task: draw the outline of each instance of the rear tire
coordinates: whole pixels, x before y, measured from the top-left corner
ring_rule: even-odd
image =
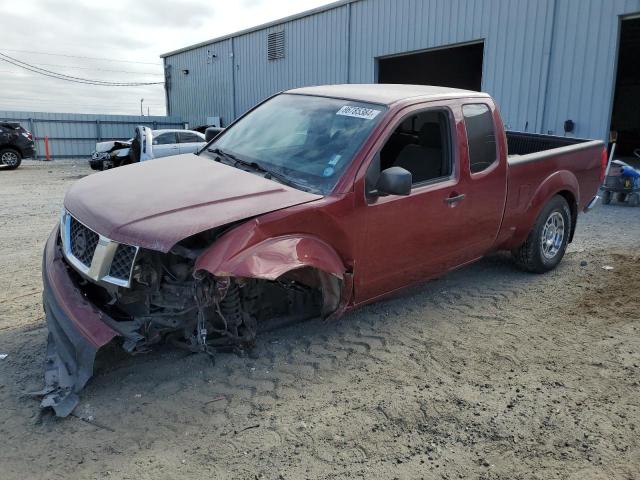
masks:
[[[627,198],[627,195],[624,193],[617,193],[616,196],[616,201],[621,204],[625,202]]]
[[[0,165],[4,166],[4,169],[13,170],[19,167],[21,163],[22,159],[21,154],[17,151],[10,148],[0,149]]]
[[[525,242],[519,247],[513,250],[512,254],[516,264],[521,268],[529,272],[542,273],[552,270],[558,265],[564,256],[571,233],[572,221],[571,210],[566,200],[561,195],[556,195],[543,208]]]

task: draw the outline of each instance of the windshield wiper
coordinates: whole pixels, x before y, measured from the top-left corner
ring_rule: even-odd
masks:
[[[263,174],[265,178],[274,179],[286,185],[304,189],[306,188],[293,181],[286,176],[282,174],[266,168],[254,161],[250,162],[239,158],[234,155],[224,151],[219,148],[209,149],[206,150],[217,155],[220,157],[233,161],[236,168],[239,164],[252,170]]]
[[[234,155],[224,151],[222,149],[218,148],[210,149],[208,147],[207,151],[211,153],[213,153],[219,157],[224,158],[225,158],[234,162],[238,162],[239,160]]]
[[[266,168],[260,164],[254,161],[250,162],[235,158],[236,162],[244,166],[248,167],[257,172],[264,174],[264,177],[270,179],[274,179],[286,185],[291,186],[297,187],[299,186],[285,175]]]

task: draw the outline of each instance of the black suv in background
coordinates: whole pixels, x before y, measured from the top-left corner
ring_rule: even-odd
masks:
[[[15,169],[20,165],[23,158],[33,157],[35,153],[35,146],[32,134],[16,122],[0,122],[0,169]]]

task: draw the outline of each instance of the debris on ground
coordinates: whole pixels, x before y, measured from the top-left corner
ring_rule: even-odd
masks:
[[[516,478],[636,478],[640,468],[640,325],[638,295],[640,284],[640,210],[619,206],[599,207],[579,218],[573,248],[585,251],[573,254],[551,275],[529,275],[514,269],[508,256],[497,255],[387,300],[364,307],[338,322],[309,321],[260,336],[253,358],[218,352],[215,366],[203,355],[184,355],[183,350],[146,354],[99,367],[86,390],[86,398],[74,413],[117,431],[113,433],[73,417],[61,420],[50,415],[38,422],[38,405],[22,393],[40,385],[46,331],[43,327],[41,298],[36,294],[1,302],[41,288],[41,246],[59,214],[63,193],[72,183],[70,162],[56,160],[45,166],[54,172],[48,177],[40,162],[28,160],[10,176],[0,174],[0,200],[5,210],[0,221],[0,240],[6,252],[23,251],[23,255],[0,255],[0,351],[10,357],[0,363],[0,434],[5,441],[0,450],[1,480],[67,478],[71,468],[79,478],[228,478],[463,478],[509,479]],[[234,436],[234,429],[260,424],[258,428]],[[598,275],[603,264],[615,267],[614,271]],[[78,167],[76,173],[89,173],[89,166]],[[591,267],[580,268],[581,259]]]

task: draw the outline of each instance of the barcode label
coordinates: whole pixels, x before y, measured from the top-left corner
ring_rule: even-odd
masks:
[[[343,106],[337,113],[337,115],[347,116],[352,117],[365,119],[370,120],[374,119],[380,112],[380,110],[371,109],[362,107],[352,106]]]

